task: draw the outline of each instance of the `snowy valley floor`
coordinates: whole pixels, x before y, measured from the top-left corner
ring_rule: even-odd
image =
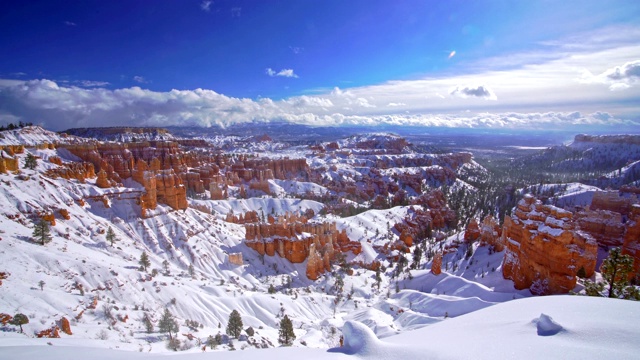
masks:
[[[155,359],[166,358],[194,360],[207,358],[244,359],[259,357],[263,359],[300,358],[309,359],[340,359],[356,357],[370,359],[596,359],[636,359],[640,351],[640,345],[637,340],[640,336],[640,303],[621,300],[575,296],[551,296],[520,299],[500,304],[416,330],[379,340],[367,326],[357,322],[347,322],[344,327],[345,347],[326,350],[305,348],[280,348],[261,350],[251,349],[234,351],[195,353],[171,353],[153,354],[93,348],[83,340],[63,339],[28,339],[17,334],[0,339],[0,359],[35,359],[64,360],[77,357],[96,359]]]

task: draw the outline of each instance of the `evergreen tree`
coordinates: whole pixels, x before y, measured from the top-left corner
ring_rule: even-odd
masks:
[[[226,333],[230,336],[237,338],[239,337],[243,328],[243,323],[240,314],[235,310],[233,310],[230,315],[229,317],[228,324],[226,329]]]
[[[603,261],[600,269],[604,280],[609,284],[608,297],[611,298],[618,298],[622,296],[625,288],[629,285],[628,276],[633,270],[633,258],[628,255],[623,255],[620,248],[612,248],[609,253],[609,257]]]
[[[118,241],[118,239],[111,227],[109,226],[107,231],[106,234],[106,240],[110,243],[112,247],[114,243],[116,241]]]
[[[18,313],[11,319],[10,324],[12,325],[21,327],[20,328],[20,332],[23,333],[23,330],[22,325],[30,323],[29,322],[29,318],[25,315],[21,313]]]
[[[158,323],[158,330],[161,332],[165,333],[165,332],[169,334],[170,339],[172,339],[172,333],[175,332],[177,333],[179,329],[178,323],[176,321],[172,313],[166,308],[165,309],[161,319]]]
[[[32,235],[39,244],[44,245],[52,240],[52,237],[50,233],[49,223],[45,219],[40,219],[34,226],[33,234]]]
[[[166,274],[169,274],[169,264],[168,260],[165,259],[162,263],[163,266]]]
[[[41,279],[38,283],[38,284],[41,289],[42,292],[43,290],[43,288],[46,283],[42,280]]]
[[[221,343],[218,341],[222,339],[220,338],[219,340],[218,336],[219,334],[214,337],[211,335],[210,334],[206,341],[206,345],[210,347],[211,349],[215,349]]]
[[[629,274],[633,272],[633,257],[621,254],[620,248],[614,248],[609,251],[609,257],[604,260],[600,268],[600,270],[604,281],[594,282],[587,280],[584,283],[586,294],[590,296],[604,296],[612,298],[622,298],[627,299],[640,300],[640,293],[636,287],[629,284]]]
[[[29,169],[33,170],[36,168],[37,164],[37,158],[33,155],[29,153],[26,157],[25,160],[24,167]]]
[[[411,269],[416,269],[419,265],[422,258],[423,252],[420,246],[416,246],[413,253],[413,261],[411,267]]]
[[[296,338],[293,328],[293,324],[286,314],[283,319],[280,321],[280,325],[278,342],[285,346],[290,346]]]
[[[379,266],[375,271],[375,282],[378,289],[380,288],[380,284],[382,280],[381,276],[381,272]]]
[[[189,275],[192,277],[196,276],[195,275],[195,270],[193,266],[193,264],[189,264],[188,271]]]
[[[139,263],[145,272],[147,269],[151,264],[148,255],[143,251],[140,258]]]
[[[153,333],[154,329],[154,326],[151,320],[149,315],[146,313],[145,313],[142,320],[145,327],[146,332],[149,333]]]

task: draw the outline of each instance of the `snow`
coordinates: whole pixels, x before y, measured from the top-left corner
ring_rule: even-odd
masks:
[[[379,261],[386,267],[379,287],[373,286],[374,272],[356,267],[353,275],[344,277],[344,287],[352,298],[339,300],[332,288],[336,280],[328,273],[315,282],[306,279],[306,263],[292,264],[278,256],[261,256],[244,245],[245,227],[223,221],[228,213],[240,214],[249,211],[267,214],[300,213],[310,209],[320,214],[324,203],[296,198],[307,193],[323,194],[330,190],[314,183],[291,180],[269,180],[272,196],[213,201],[188,199],[192,208],[179,212],[161,204],[144,219],[139,217],[140,207],[128,193],[143,190],[140,184],[126,178],[122,187],[98,189],[93,178],[81,183],[75,180],[49,179],[41,173],[55,165],[46,160],[55,155],[66,161],[79,160],[65,150],[25,148],[26,153],[16,155],[21,163],[28,152],[41,158],[35,171],[20,168],[22,176],[0,173],[0,270],[11,273],[1,286],[0,313],[24,312],[31,320],[21,335],[11,326],[0,327],[0,359],[32,358],[65,359],[79,357],[101,359],[129,358],[148,359],[164,358],[193,359],[215,357],[230,359],[260,356],[266,359],[297,358],[366,358],[375,359],[470,358],[541,357],[562,358],[631,357],[637,350],[639,306],[630,302],[574,297],[520,298],[532,296],[528,290],[514,290],[512,281],[503,279],[501,268],[505,255],[474,244],[472,257],[465,258],[466,245],[458,243],[461,233],[449,232],[443,244],[429,244],[431,250],[455,245],[443,257],[443,273],[437,276],[430,273],[431,262],[423,260],[415,269],[392,279],[392,265],[374,248],[399,238],[392,226],[406,217],[409,207],[399,206],[384,210],[369,210],[352,217],[316,216],[315,220],[335,221],[339,230],[346,229],[349,238],[362,243],[362,253],[347,259],[364,262]],[[222,344],[214,354],[203,354],[196,341],[188,342],[182,334],[191,333],[200,340],[224,331],[228,315],[234,309],[241,313],[245,328],[251,326],[257,331],[253,339],[277,346],[278,322],[286,313],[292,320],[297,338],[292,348],[253,349],[247,341],[235,341],[237,352]],[[355,148],[354,155],[333,158],[308,158],[308,163],[321,167],[333,162],[338,170],[328,172],[328,176],[354,182],[379,160],[401,163],[403,159],[426,158],[437,160],[437,155],[421,154],[387,155],[359,155]],[[179,338],[193,347],[177,354],[167,353],[161,333],[146,334],[140,320],[146,313],[155,320],[166,306],[179,319]],[[32,222],[40,211],[54,211],[57,225],[51,227],[53,241],[45,246],[32,243]],[[36,128],[6,133],[3,143],[34,144],[62,139],[56,134]],[[252,142],[245,138],[216,140],[231,152],[278,151],[284,144],[268,142],[242,148]],[[63,315],[71,320],[73,335],[55,339],[35,339],[33,333],[53,326]],[[161,271],[153,277],[137,268],[141,252],[148,252],[153,268]],[[340,144],[355,147],[358,141],[388,141],[394,136],[378,135],[347,139]],[[427,167],[389,167],[387,173],[423,172]],[[230,253],[242,253],[244,264],[234,266],[227,261]],[[567,187],[566,193],[583,194],[594,189],[579,185]],[[106,242],[104,232],[110,226],[119,240],[112,246]],[[129,316],[128,322],[109,320],[105,309],[109,307],[115,316]],[[196,332],[183,324],[189,319],[198,321],[204,326]],[[290,157],[307,156],[310,152],[288,149]],[[71,219],[63,219],[56,210],[67,209]],[[457,179],[453,186],[471,188],[470,184]],[[86,309],[95,297],[99,300],[97,309]],[[346,347],[336,348],[342,333]],[[196,268],[194,277],[187,273],[189,264]],[[278,290],[273,295],[266,292],[271,284]],[[283,156],[284,152],[263,154],[272,157]],[[81,284],[87,293],[80,293],[75,284]],[[163,272],[163,261],[168,261],[168,273]],[[109,208],[101,201],[107,195]],[[93,196],[81,205],[78,200]],[[43,291],[37,284],[45,281]],[[561,226],[561,220],[550,225]]]
[[[516,300],[500,304],[423,328],[379,340],[370,328],[357,321],[346,321],[343,327],[344,347],[326,350],[305,348],[281,348],[261,350],[245,350],[218,352],[213,356],[222,359],[243,359],[259,356],[264,360],[288,358],[321,359],[482,359],[502,359],[507,358],[530,359],[552,358],[573,359],[635,359],[640,349],[637,339],[640,335],[640,303],[615,299],[572,296],[548,296]],[[68,339],[25,339],[17,341],[17,336],[9,338],[0,338],[0,359],[19,359],[46,358],[50,360],[65,360],[76,357],[80,352],[84,358],[99,359],[120,359],[123,355],[132,359],[165,359],[167,354],[151,354],[144,352],[123,352],[118,350],[89,347],[84,342]],[[171,354],[172,359],[191,360],[210,358],[210,354],[202,353],[183,353]]]

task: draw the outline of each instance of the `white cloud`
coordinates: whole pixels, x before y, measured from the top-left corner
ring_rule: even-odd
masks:
[[[149,82],[142,76],[134,76],[133,79],[135,82],[143,84]]]
[[[621,66],[616,66],[608,69],[598,75],[593,75],[590,71],[585,70],[580,78],[581,82],[589,84],[604,84],[609,85],[609,90],[614,91],[620,91],[628,89],[640,82],[640,60],[637,60],[628,62]]]
[[[104,81],[99,81],[83,80],[82,80],[74,82],[80,86],[85,87],[103,87],[108,85],[111,83]]]
[[[201,2],[200,7],[203,11],[208,12],[210,11],[210,8],[212,4],[212,1],[206,1],[206,0]]]
[[[387,105],[389,107],[397,107],[404,106],[407,104],[403,103],[396,103],[392,102]]]
[[[295,72],[291,69],[283,69],[278,72],[277,72],[271,68],[267,68],[265,72],[269,76],[273,77],[275,76],[293,78],[298,78],[298,75],[294,73]]]
[[[298,78],[298,75],[294,73],[295,72],[291,69],[283,69],[275,75],[279,76],[293,78]]]
[[[363,125],[397,125],[455,127],[563,129],[590,126],[619,126],[635,127],[640,126],[638,122],[624,120],[605,112],[473,112],[458,114],[447,113],[417,114],[377,114],[367,115],[359,111],[351,112],[338,111],[351,101],[355,105],[374,106],[366,98],[346,96],[340,89],[341,95],[311,96],[300,96],[278,101],[267,99],[254,100],[229,97],[210,90],[173,90],[166,92],[157,92],[136,87],[112,90],[101,88],[84,88],[72,86],[60,86],[55,82],[48,80],[14,81],[0,81],[0,119],[19,119],[23,121],[38,122],[51,129],[60,130],[75,127],[110,126],[126,125],[150,126],[189,125],[209,127],[216,125],[225,126],[256,121],[287,121],[295,123],[318,126]],[[370,111],[376,108],[364,107]]]
[[[68,26],[77,26],[77,24],[73,22],[69,21],[64,21],[64,24]]]
[[[230,9],[233,18],[234,17],[240,17],[241,15],[242,8],[240,7],[235,7]]]
[[[456,54],[456,51],[454,50],[450,52],[448,56],[448,60],[449,59],[453,58]]]
[[[463,98],[467,98],[474,97],[481,98],[489,100],[496,100],[497,98],[495,94],[486,86],[481,85],[479,86],[467,86],[463,87],[457,86],[450,91],[450,95],[457,96]]]

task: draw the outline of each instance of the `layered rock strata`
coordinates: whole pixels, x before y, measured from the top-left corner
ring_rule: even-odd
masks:
[[[506,247],[503,265],[503,276],[514,281],[515,289],[522,289],[529,288],[532,293],[540,295],[567,293],[575,287],[577,271],[583,267],[588,277],[594,274],[597,256],[597,242],[588,234],[578,230],[572,213],[556,207],[543,204],[530,195],[526,195],[518,204],[513,215],[505,217],[502,234],[502,241]]]

